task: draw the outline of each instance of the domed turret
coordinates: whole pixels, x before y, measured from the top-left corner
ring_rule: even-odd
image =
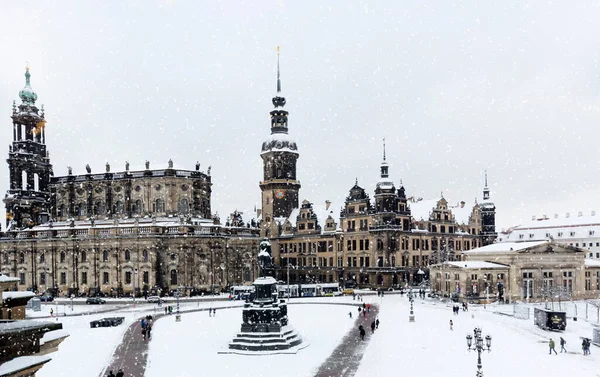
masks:
[[[30,85],[30,78],[31,74],[29,72],[29,66],[27,66],[25,75],[26,79],[26,84],[24,88],[19,92],[19,96],[23,102],[25,104],[30,105],[34,105],[38,97],[36,93],[33,90]]]

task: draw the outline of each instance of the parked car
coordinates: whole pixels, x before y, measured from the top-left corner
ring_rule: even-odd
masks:
[[[354,294],[354,289],[350,288],[347,288],[342,291],[343,296],[344,295],[350,295]]]
[[[160,303],[161,301],[160,297],[158,296],[147,296],[149,297],[145,300],[149,303]]]
[[[43,295],[39,297],[39,298],[41,302],[52,302],[54,299],[54,297],[50,295]]]
[[[86,300],[86,304],[105,304],[106,302],[106,301],[98,297],[91,297]]]

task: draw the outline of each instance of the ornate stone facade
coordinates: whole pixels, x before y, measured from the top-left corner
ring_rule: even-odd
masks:
[[[150,163],[146,161],[146,171],[129,171],[127,162],[125,171],[112,173],[107,163],[105,173],[92,174],[90,168],[87,175],[71,175],[52,178],[50,184],[52,217],[59,221],[64,221],[70,218],[81,220],[94,216],[99,219],[139,216],[177,216],[181,215],[211,219],[211,176],[201,171],[198,163],[195,171],[174,169],[170,160],[168,169],[150,170]]]

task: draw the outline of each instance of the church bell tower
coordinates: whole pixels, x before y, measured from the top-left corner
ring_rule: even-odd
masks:
[[[26,82],[25,86],[19,93],[22,102],[18,107],[13,100],[12,118],[13,122],[13,141],[9,149],[9,155],[8,159],[10,186],[3,201],[6,206],[6,220],[7,230],[13,227],[22,228],[48,222],[50,218],[49,216],[50,196],[48,184],[53,173],[45,143],[45,127],[46,123],[43,104],[39,110],[35,104],[37,95],[30,86],[30,75],[28,66],[25,73]]]
[[[277,92],[272,101],[274,108],[270,113],[271,123],[271,135],[262,145],[261,157],[263,161],[263,180],[259,183],[262,195],[262,221],[261,232],[263,236],[268,237],[278,236],[279,225],[283,220],[289,217],[293,210],[299,206],[299,194],[300,184],[296,177],[296,163],[299,156],[296,142],[288,134],[288,112],[284,108],[286,101],[281,92],[281,86],[279,62],[279,46],[277,52]]]

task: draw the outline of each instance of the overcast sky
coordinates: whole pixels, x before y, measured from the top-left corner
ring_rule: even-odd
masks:
[[[598,1],[556,2],[510,2],[336,1],[262,1],[150,1],[72,2],[4,1],[0,3],[0,136],[5,157],[12,139],[11,104],[24,84],[24,65],[30,61],[32,86],[46,110],[46,136],[55,175],[67,175],[67,164],[77,173],[83,173],[88,162],[94,172],[102,172],[108,160],[114,170],[123,170],[126,159],[139,170],[148,159],[155,168],[173,158],[176,167],[192,169],[198,160],[203,171],[211,164],[213,184],[212,209],[224,218],[229,212],[260,206],[259,182],[262,178],[261,143],[270,134],[269,113],[276,86],[276,46],[280,44],[282,84],[290,114],[289,131],[299,145],[298,176],[302,185],[300,198],[315,202],[342,201],[356,178],[372,196],[382,157],[382,138],[386,138],[391,178],[398,184],[402,180],[408,194],[429,199],[441,193],[452,203],[481,199],[484,170],[488,169],[490,187],[497,207],[497,223],[501,229],[528,221],[534,215],[600,210],[599,138],[600,114],[600,6]],[[0,192],[8,189],[8,167],[4,164]]]

